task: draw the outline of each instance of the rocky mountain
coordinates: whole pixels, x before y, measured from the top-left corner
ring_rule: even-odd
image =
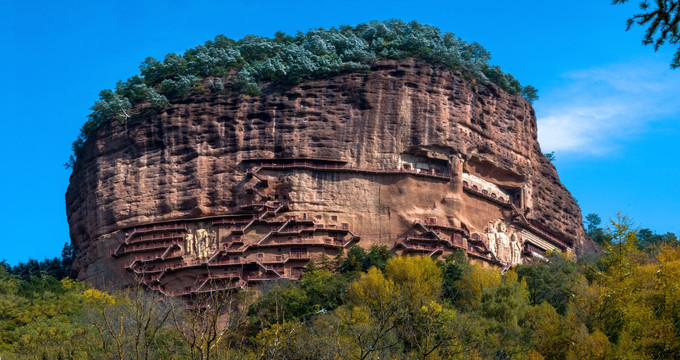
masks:
[[[568,190],[561,184],[554,166],[540,151],[534,109],[521,95],[510,95],[491,83],[484,84],[455,71],[413,59],[383,60],[373,65],[370,72],[345,74],[288,87],[272,88],[261,96],[216,93],[196,94],[173,104],[160,113],[139,105],[127,122],[109,121],[84,143],[65,196],[71,237],[79,255],[75,266],[80,278],[99,285],[136,278],[158,291],[178,295],[243,286],[277,278],[296,278],[310,259],[332,257],[352,246],[384,245],[400,255],[406,253],[437,257],[462,249],[471,259],[503,269],[518,263],[538,260],[546,250],[558,250],[582,254],[595,248],[583,230],[581,211]]]

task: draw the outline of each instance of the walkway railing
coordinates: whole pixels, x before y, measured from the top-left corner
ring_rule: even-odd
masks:
[[[488,194],[486,194],[476,189],[474,189],[464,182],[463,185],[464,189],[474,194],[504,206],[512,209],[516,216],[518,216],[520,220],[520,224],[524,227],[535,232],[550,241],[555,243],[564,250],[571,248],[568,244],[562,240],[544,230],[539,227],[540,225],[534,220],[528,220],[522,212],[518,208],[516,204],[501,197],[494,197]]]
[[[484,191],[471,187],[467,182],[463,181],[463,189],[476,195],[484,198],[493,202],[501,205],[505,207],[510,207],[514,204],[507,199],[501,196],[498,196],[494,193],[485,193]]]
[[[300,169],[321,171],[342,172],[350,172],[372,174],[401,175],[410,175],[434,178],[450,181],[453,177],[449,174],[439,173],[435,171],[400,169],[391,170],[385,169],[379,169],[365,168],[342,165],[321,165],[308,162],[296,162],[288,164],[262,163],[252,170],[253,175],[263,169],[277,171],[277,170]]]
[[[142,282],[165,294],[181,296],[204,291],[213,291],[217,289],[206,289],[206,281],[233,278],[249,264],[257,264],[261,269],[260,274],[250,276],[242,282],[268,280],[286,277],[287,269],[283,266],[290,260],[310,260],[312,255],[308,252],[292,251],[288,254],[282,255],[259,256],[254,250],[260,247],[266,247],[270,244],[251,243],[238,249],[218,248],[210,257],[188,261],[182,260],[183,255],[181,248],[188,227],[187,223],[195,220],[206,219],[214,225],[234,226],[230,233],[247,232],[252,226],[270,226],[270,232],[263,237],[259,236],[261,241],[267,238],[299,235],[292,240],[274,239],[272,246],[346,247],[360,238],[345,226],[339,227],[334,224],[317,224],[311,219],[298,220],[294,218],[273,220],[289,207],[287,202],[258,201],[240,205],[257,208],[257,213],[245,214],[231,214],[220,217],[185,219],[183,223],[172,223],[160,225],[150,225],[137,227],[125,234],[126,238],[111,255],[120,256],[135,252],[158,251],[152,256],[137,256],[126,264],[125,268],[143,278]],[[170,293],[160,284],[163,278],[175,272],[194,269],[200,272],[218,270],[217,274],[200,277],[198,286],[178,292]],[[231,256],[235,254],[250,254],[226,260],[220,256]],[[173,263],[160,262],[169,258],[174,259]],[[219,271],[237,268],[241,270],[224,272]],[[305,236],[311,232],[316,236]]]
[[[126,237],[125,242],[128,243],[133,236],[137,234],[144,233],[161,231],[176,230],[187,230],[187,225],[184,223],[176,223],[174,224],[157,224],[145,226],[138,227],[134,227],[131,232],[126,232],[125,235]]]
[[[152,251],[157,250],[164,250],[173,245],[180,245],[183,241],[174,240],[172,241],[164,241],[160,243],[154,243],[147,245],[128,245],[124,247],[119,246],[118,248],[110,253],[111,256],[120,256],[136,252]]]

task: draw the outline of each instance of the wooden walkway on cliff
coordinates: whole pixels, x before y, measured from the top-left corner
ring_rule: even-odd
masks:
[[[440,180],[451,181],[453,177],[449,174],[438,173],[434,171],[399,169],[394,170],[386,169],[363,168],[338,164],[321,164],[310,162],[293,162],[288,164],[268,163],[261,163],[254,168],[247,171],[248,176],[255,176],[262,170],[280,171],[285,170],[307,170],[329,172],[337,172],[354,173],[374,175],[409,175],[413,176],[431,178]]]
[[[503,266],[507,265],[499,260],[487,247],[478,234],[472,234],[466,229],[419,221],[414,221],[414,228],[419,229],[423,232],[423,235],[417,236],[408,236],[403,242],[397,242],[397,247],[401,247],[408,251],[421,252],[428,252],[429,256],[439,255],[445,250],[449,249],[452,250],[461,249],[471,256]],[[441,230],[449,230],[452,234],[452,240],[444,238],[440,235]],[[427,245],[423,245],[419,243],[426,243]],[[434,242],[435,244],[427,244]]]
[[[257,174],[262,170],[278,171],[299,169],[304,170],[331,172],[338,172],[357,173],[375,175],[409,175],[436,179],[441,180],[452,181],[453,177],[449,174],[438,173],[434,171],[428,171],[405,169],[390,170],[388,169],[377,169],[349,166],[342,164],[321,164],[313,162],[293,162],[284,164],[272,162],[261,162],[255,167],[247,171],[248,176],[254,176],[263,181],[267,179]],[[463,181],[463,189],[472,194],[512,210],[520,225],[551,242],[563,251],[566,251],[575,242],[570,238],[568,243],[546,230],[542,228],[541,224],[534,220],[528,220],[522,212],[518,209],[517,204],[501,196],[481,190],[469,185],[466,181]]]
[[[463,188],[466,192],[492,202],[506,208],[511,209],[516,219],[515,221],[524,228],[547,240],[555,245],[563,251],[565,251],[570,248],[574,241],[569,238],[569,243],[543,229],[541,224],[534,220],[527,219],[517,206],[517,204],[509,200],[495,194],[482,191],[473,186],[471,186],[465,181],[463,181]]]
[[[306,261],[312,258],[308,251],[293,251],[296,246],[317,246],[343,249],[361,238],[347,228],[339,228],[316,223],[312,220],[272,219],[288,208],[288,203],[272,203],[268,201],[253,201],[239,205],[240,210],[247,213],[235,213],[219,216],[179,220],[158,224],[151,224],[128,229],[125,234],[125,238],[111,254],[117,257],[137,252],[164,251],[152,255],[136,257],[124,267],[143,278],[143,282],[153,289],[167,295],[188,296],[205,292],[230,290],[244,287],[250,282],[295,278],[295,267],[292,274],[287,274],[283,264],[293,261]],[[505,272],[511,265],[501,261],[489,250],[479,234],[472,234],[466,229],[415,221],[413,226],[421,232],[396,243],[395,248],[401,248],[406,252],[413,252],[435,256],[449,250],[462,249],[470,256],[499,265]],[[343,164],[321,164],[307,161],[293,162],[282,164],[261,162],[245,173],[262,181],[269,181],[269,176],[258,173],[263,170],[274,171],[299,170],[352,173],[375,175],[400,175],[424,177],[440,180],[451,181],[453,176],[432,171],[372,169],[348,166]],[[188,228],[186,223],[195,220],[210,220],[213,225],[226,225],[230,233],[230,241],[224,243],[205,259],[183,261],[182,239]],[[512,210],[518,224],[553,243],[563,250],[569,246],[557,237],[542,229],[538,223],[525,217],[514,203],[504,197],[471,187],[463,180],[464,191]],[[161,283],[162,278],[168,274],[188,269],[201,269],[209,274],[199,278],[197,285],[181,291],[166,291]],[[245,244],[241,236],[257,225],[269,226],[270,230],[256,241]],[[257,249],[278,246],[292,247],[290,253],[264,257],[252,251]],[[302,234],[313,234],[318,231],[328,231],[329,240]],[[441,236],[442,230],[453,233],[449,239]],[[329,234],[332,233],[344,234],[342,240]],[[216,281],[229,281],[219,286],[214,286]],[[260,270],[253,273],[253,266]],[[161,263],[171,259],[173,263]],[[279,236],[290,236],[280,240]]]
[[[288,274],[284,265],[290,262],[302,262],[301,266],[312,258],[307,246],[340,249],[346,248],[360,239],[348,226],[338,227],[333,224],[318,224],[310,219],[281,218],[276,216],[289,207],[287,203],[270,204],[257,202],[242,205],[249,209],[260,208],[261,212],[248,216],[212,218],[213,225],[231,225],[230,236],[233,241],[226,242],[206,258],[184,261],[181,243],[177,238],[185,233],[175,231],[186,229],[186,223],[169,224],[158,226],[149,225],[128,231],[125,239],[111,255],[117,257],[128,255],[134,252],[155,251],[156,254],[136,257],[126,264],[125,268],[140,278],[142,283],[154,290],[166,295],[181,296],[191,296],[205,292],[220,291],[242,288],[250,283],[280,279],[293,279],[299,277],[301,267],[295,267]],[[188,287],[181,291],[167,291],[160,281],[167,275],[191,269],[207,272],[194,287]],[[257,231],[256,226],[268,226],[270,230],[253,243],[244,244],[241,236],[253,230]],[[259,248],[290,247],[290,252],[276,255],[265,254],[256,252]],[[218,286],[213,286],[215,282],[224,280],[229,283]],[[167,259],[178,262],[166,263]],[[328,237],[322,238],[325,233]]]

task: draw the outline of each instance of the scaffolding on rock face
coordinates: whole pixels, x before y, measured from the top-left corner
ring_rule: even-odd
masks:
[[[463,228],[459,228],[454,226],[448,226],[435,224],[429,223],[431,224],[424,223],[420,221],[415,221],[413,225],[421,227],[424,231],[429,232],[436,232],[436,230],[448,230],[462,234],[467,237],[471,236],[469,230]]]
[[[546,253],[546,250],[530,242],[525,242],[524,245],[523,249],[523,253],[527,254],[528,255],[538,254],[542,256]]]
[[[409,237],[403,242],[399,242],[395,245],[409,251],[430,251],[431,256],[442,253],[445,248],[436,248],[420,245],[406,244],[414,241],[437,242],[452,249],[461,248],[475,256],[505,266],[487,247],[478,234],[471,234],[467,229],[448,226],[436,225],[436,218],[431,218],[423,222],[418,221],[414,224],[422,229],[427,234],[431,234],[434,238]],[[257,174],[262,170],[279,171],[299,169],[318,171],[345,172],[350,172],[372,174],[411,174],[417,176],[426,176],[451,181],[453,176],[432,171],[423,171],[416,169],[404,169],[394,170],[361,168],[343,165],[316,164],[312,162],[296,162],[281,164],[263,162],[251,170],[251,174]],[[463,188],[467,191],[503,206],[514,209],[525,225],[532,226],[517,208],[517,204],[502,196],[489,192],[485,189],[479,190],[476,185],[470,186],[467,181],[463,181]],[[451,240],[445,239],[440,236],[442,230],[452,231]]]
[[[462,249],[466,249],[467,247],[467,239],[461,235],[459,234],[453,234],[452,241],[454,247]]]
[[[142,245],[138,244],[136,245],[120,246],[114,251],[110,253],[111,256],[116,257],[139,252],[145,252],[152,251],[165,250],[173,246],[179,246],[182,242],[177,240],[167,241],[167,240],[160,243],[154,243],[146,245]]]
[[[132,228],[132,230],[128,232],[125,232],[125,244],[129,243],[132,238],[136,235],[145,233],[162,231],[177,230],[187,230],[187,223],[171,223],[169,224],[155,224],[147,226],[141,226]]]
[[[501,269],[501,274],[504,274],[513,267],[513,264],[511,263],[505,263]]]
[[[488,192],[479,191],[474,184],[472,187],[465,181],[463,181],[463,186],[464,190],[503,206],[511,209],[514,215],[518,220],[519,225],[531,231],[553,243],[564,252],[571,247],[569,244],[557,237],[542,229],[541,225],[535,220],[528,220],[525,216],[519,209],[517,203],[504,199],[506,198],[493,196],[494,194],[489,195]]]
[[[147,264],[159,261],[172,260],[177,260],[182,258],[183,254],[181,248],[178,244],[172,244],[159,256],[149,256],[143,257],[139,256],[134,258],[131,262],[125,265],[125,268],[133,267],[136,263],[141,264]]]
[[[295,162],[287,164],[263,163],[251,170],[251,174],[256,174],[262,170],[281,171],[298,169],[299,170],[306,170],[330,172],[337,172],[360,173],[374,175],[410,175],[437,179],[451,181],[453,177],[449,174],[439,173],[433,170],[428,171],[417,169],[413,170],[404,168],[392,170],[386,169],[377,169],[365,168],[343,165],[316,164],[311,162]]]
[[[464,250],[468,255],[503,266],[506,264],[501,261],[489,250],[479,234],[475,233],[470,233],[468,229],[447,225],[437,224],[436,218],[431,218],[424,221],[414,221],[414,228],[421,230],[424,235],[408,236],[404,241],[395,243],[395,247],[402,248],[407,252],[428,253],[430,257],[440,255],[447,251],[454,251],[458,249]],[[444,231],[450,232],[450,240],[441,236]]]
[[[463,189],[468,192],[500,205],[504,207],[510,207],[513,203],[503,197],[498,195],[494,193],[489,193],[489,191],[485,189],[480,190],[476,185],[469,185],[466,181],[462,181]]]
[[[153,250],[159,247],[167,246],[174,243],[175,240],[183,239],[185,234],[181,232],[163,233],[165,232],[157,233],[151,233],[151,230],[144,230],[146,231],[133,232],[127,235],[124,241],[120,243],[116,249],[110,252],[110,256],[119,256],[134,252]],[[166,231],[170,228],[164,228],[157,231]],[[147,243],[147,242],[152,244],[144,245],[140,245],[143,243]],[[139,234],[145,234],[147,235],[135,236]],[[160,241],[160,245],[154,244]]]
[[[289,208],[287,202],[256,202],[247,205],[254,209],[259,208],[256,214],[232,214],[209,219],[213,225],[229,231],[228,242],[223,242],[209,257],[192,260],[185,260],[182,249],[185,233],[165,233],[169,230],[187,230],[190,219],[180,225],[174,224],[159,226],[149,225],[126,234],[126,240],[134,238],[130,245],[123,241],[111,255],[118,257],[134,252],[155,251],[163,253],[146,256],[138,256],[125,264],[125,268],[140,277],[142,282],[153,289],[172,296],[186,296],[204,291],[216,291],[205,287],[208,281],[234,278],[242,282],[237,286],[227,286],[223,290],[246,286],[250,282],[296,278],[300,273],[297,268],[287,271],[285,264],[292,261],[297,263],[311,260],[311,253],[306,249],[297,249],[293,246],[309,246],[315,248],[326,248],[341,249],[361,239],[349,229],[348,224],[344,223],[342,228],[316,223],[310,219],[297,219],[293,215],[283,219],[275,217]],[[171,273],[178,277],[181,272],[190,271],[208,271],[208,275],[198,276],[199,285],[177,292],[166,291],[162,281]],[[269,227],[269,232],[256,241],[245,244],[243,237],[257,226]],[[253,252],[258,249],[283,246],[290,249],[289,254],[265,255]],[[256,273],[242,273],[246,267],[255,265],[261,270]],[[238,248],[232,248],[237,243],[243,244]],[[167,239],[174,239],[169,244]]]
[[[341,228],[334,224],[318,224],[311,220],[298,220],[292,217],[282,220],[270,219],[289,209],[287,202],[273,202],[264,200],[241,203],[238,207],[251,213],[236,213],[211,218],[212,225],[229,231],[228,241],[219,246],[208,258],[156,266],[155,262],[171,259],[178,260],[183,258],[173,247],[178,247],[188,228],[186,222],[194,219],[160,225],[137,226],[125,234],[125,239],[111,255],[120,256],[133,252],[156,251],[165,250],[160,256],[139,257],[125,265],[128,270],[148,277],[152,283],[158,283],[167,273],[190,269],[243,268],[249,264],[257,264],[260,269],[259,273],[239,274],[239,279],[244,285],[251,281],[262,281],[286,277],[286,268],[281,266],[290,261],[307,261],[312,258],[308,251],[294,250],[294,246],[328,247],[337,249],[346,247],[361,238],[350,230],[348,224],[343,223]],[[423,221],[415,221],[414,226],[425,234],[408,237],[404,241],[395,243],[398,248],[431,256],[437,256],[448,250],[464,249],[469,255],[499,264],[505,271],[510,267],[498,259],[489,250],[479,234],[471,233],[468,229],[437,224],[436,218],[430,218]],[[403,169],[393,170],[360,168],[343,165],[321,165],[308,162],[294,162],[286,164],[263,163],[247,173],[261,181],[268,181],[268,177],[258,174],[261,170],[277,171],[295,169],[372,174],[397,174],[421,176],[451,181],[452,177],[446,174]],[[470,186],[464,180],[463,185],[464,190],[512,210],[522,226],[535,231],[555,242],[566,245],[531,222],[519,211],[517,204],[496,194]],[[253,250],[274,247],[290,247],[290,253],[282,257],[250,259]],[[269,226],[269,231],[257,241],[246,244],[243,236],[255,226]],[[209,279],[202,277],[203,283],[198,287],[187,290],[181,294],[190,294],[201,290]],[[326,231],[331,238],[318,239],[316,232]],[[299,268],[294,268],[289,272],[293,279],[299,272]],[[253,188],[252,192],[266,200],[265,195]],[[330,234],[340,234],[350,237],[340,239]],[[236,277],[233,270],[227,274],[218,276]],[[174,243],[168,244],[161,241],[175,239]],[[235,255],[234,259],[222,259],[222,257]],[[182,231],[167,235],[167,231]],[[146,242],[152,243],[148,245],[138,245]],[[447,237],[442,237],[442,233],[447,233]]]
[[[231,291],[240,289],[244,289],[247,284],[245,280],[241,280],[232,284],[226,284],[221,286],[208,288],[209,289],[197,289],[197,287],[190,287],[182,291],[178,291],[174,292],[170,291],[166,291],[161,285],[150,286],[150,289],[160,293],[166,296],[171,296],[180,297],[196,295],[203,293],[215,292],[222,291]],[[200,284],[199,286],[204,286],[204,284]]]

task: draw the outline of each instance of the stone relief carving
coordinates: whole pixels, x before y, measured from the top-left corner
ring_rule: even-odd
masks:
[[[190,228],[184,238],[185,242],[185,244],[184,251],[185,255],[192,255],[195,253],[194,248],[194,237],[191,230]]]
[[[494,256],[497,256],[497,239],[496,237],[497,233],[495,224],[491,222],[490,221],[485,230],[485,233],[487,237],[487,246],[488,248]]]
[[[500,219],[495,222],[490,221],[484,230],[487,240],[487,246],[490,252],[498,259],[504,262],[508,262],[513,264],[517,264],[521,263],[521,257],[522,241],[520,233],[510,228]]]
[[[521,236],[516,232],[515,232],[511,235],[510,239],[511,253],[511,260],[510,260],[512,264],[517,264],[521,263],[521,257],[522,243]]]
[[[198,229],[195,234],[195,238],[196,252],[198,258],[202,259],[207,257],[208,234],[205,229]]]
[[[208,232],[206,229],[199,229],[193,234],[190,229],[184,237],[185,243],[185,255],[191,255],[200,259],[204,259],[207,258],[217,250],[218,246],[217,235],[215,231]]]
[[[510,244],[510,239],[507,233],[508,232],[507,227],[504,222],[503,222],[499,220],[497,238],[498,245],[499,249],[507,250],[509,248]]]
[[[498,196],[502,197],[506,200],[510,198],[510,193],[499,186],[482,178],[476,176],[466,172],[462,172],[462,180],[468,182],[469,186],[476,185],[480,191],[486,190],[490,194],[494,193]]]

